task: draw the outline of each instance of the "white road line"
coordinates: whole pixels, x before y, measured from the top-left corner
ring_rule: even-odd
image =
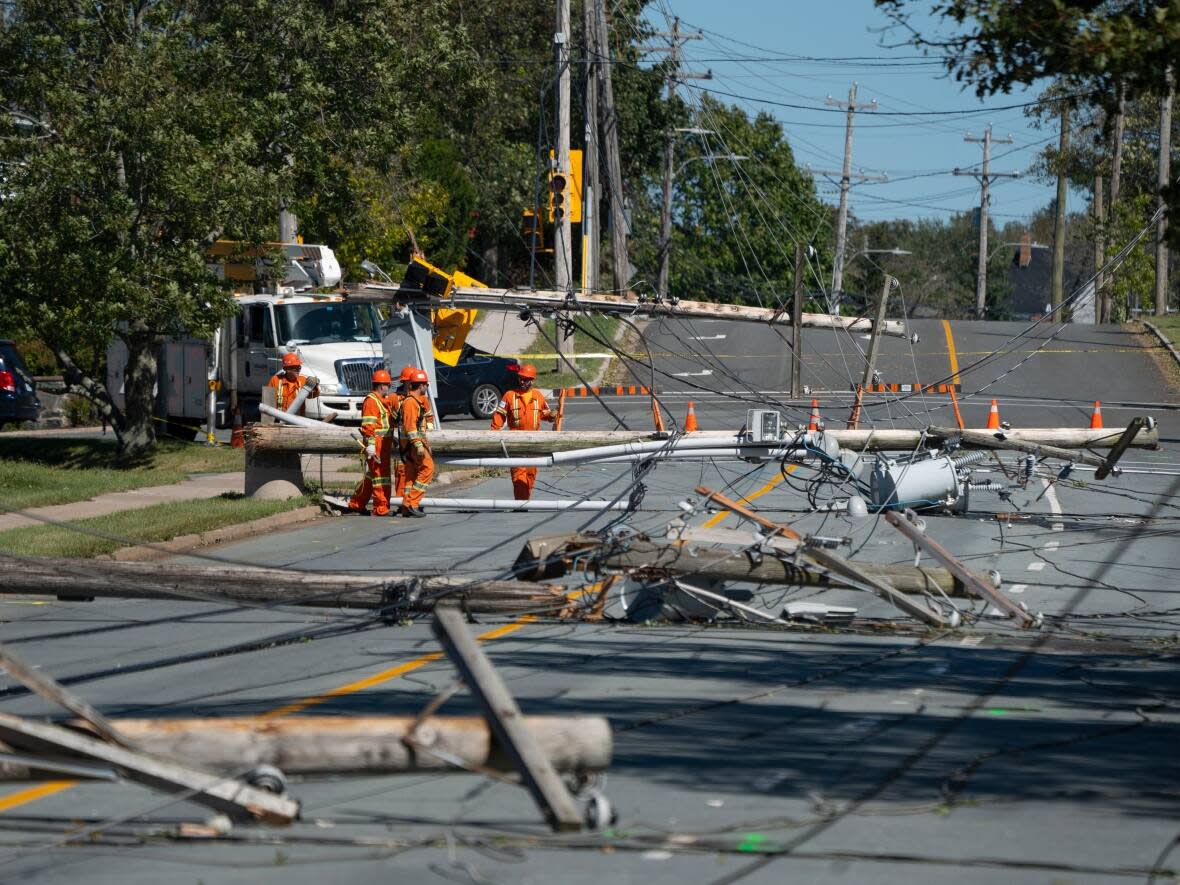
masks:
[[[1022,593],[1027,589],[1027,585],[1023,584],[1015,584],[1007,588],[1007,592],[1011,594],[1018,594]]]
[[[703,336],[690,336],[689,340],[703,341],[716,340],[723,340],[727,338],[727,334],[717,334],[719,335]]]
[[[1043,545],[1043,549],[1046,551],[1054,551],[1058,549],[1059,545],[1059,541],[1050,541]]]
[[[711,370],[706,369],[698,372],[690,372],[674,373],[672,377],[699,377],[710,376],[714,373]]]
[[[1045,489],[1045,497],[1052,514],[1057,517],[1061,517],[1062,513],[1061,505],[1056,493],[1055,484],[1046,479],[1041,479]],[[1057,532],[1064,531],[1064,524],[1061,522],[1055,522],[1051,524],[1051,531]]]
[[[1040,571],[1044,569],[1046,564],[1042,561],[1031,562],[1027,567],[1027,570],[1032,571]]]

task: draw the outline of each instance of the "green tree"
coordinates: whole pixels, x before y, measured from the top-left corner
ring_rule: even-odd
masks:
[[[830,211],[817,200],[813,178],[798,167],[781,125],[765,112],[752,118],[736,106],[726,106],[704,95],[692,112],[690,126],[709,132],[679,146],[674,183],[670,292],[678,297],[777,306],[785,302],[793,288],[795,243],[814,243],[821,256],[809,262],[807,289],[816,288],[831,270],[826,255]],[[645,198],[637,217],[636,262],[654,280],[657,270],[661,180],[654,170],[646,176]]]
[[[1064,93],[1070,92],[1084,104],[1099,105],[1109,116],[1117,110],[1119,96],[1152,103],[1172,87],[1172,77],[1180,72],[1180,3],[1139,0],[875,0],[877,6],[889,16],[907,43],[942,54],[948,68],[958,79],[974,85],[979,96],[1009,92],[1015,86],[1032,84],[1046,77],[1065,84]],[[1163,199],[1169,204],[1169,238],[1180,243],[1180,185],[1175,175]],[[914,22],[915,11],[931,14],[948,25],[948,33],[923,32]],[[1132,161],[1127,170],[1133,174],[1137,166]]]
[[[460,103],[483,87],[450,4],[440,0],[345,0],[327,6],[306,0],[258,0],[212,5],[183,0],[123,0],[81,7],[66,0],[13,0],[0,18],[0,90],[7,112],[0,119],[0,164],[5,178],[0,206],[0,282],[10,314],[52,348],[72,386],[92,398],[114,427],[126,455],[139,455],[154,442],[152,411],[161,338],[183,332],[205,336],[233,309],[230,298],[206,267],[204,251],[218,236],[260,242],[273,237],[276,206],[284,202],[311,221],[339,221],[343,236],[371,194],[359,184],[399,172],[400,148],[419,133],[437,131],[446,117],[436,102]],[[76,354],[114,336],[129,348],[123,407],[78,362]]]

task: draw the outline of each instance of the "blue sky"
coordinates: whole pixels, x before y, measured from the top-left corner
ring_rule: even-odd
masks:
[[[663,29],[663,15],[679,15],[684,29],[704,30],[704,38],[684,44],[685,69],[694,71],[713,70],[713,80],[693,82],[716,93],[718,99],[756,111],[768,111],[781,121],[799,162],[818,170],[840,170],[844,143],[844,116],[824,109],[825,96],[846,99],[852,81],[859,83],[858,103],[877,99],[880,113],[857,113],[852,168],[871,174],[887,173],[889,182],[855,185],[849,198],[853,212],[862,219],[941,217],[979,205],[978,180],[949,174],[953,168],[979,167],[982,145],[964,142],[965,133],[979,137],[989,121],[996,137],[1013,136],[1014,145],[994,145],[992,171],[1024,171],[1047,140],[1056,141],[1056,130],[1032,128],[1022,109],[997,109],[1031,101],[1039,88],[980,99],[911,47],[888,48],[881,44],[900,43],[900,34],[879,32],[888,22],[870,0],[777,0],[659,0],[650,7],[649,18]],[[991,211],[997,225],[1025,218],[1054,198],[1054,184],[1031,177],[993,182]],[[836,202],[837,185],[817,174],[817,187],[823,200]],[[968,116],[888,116],[885,112],[975,112]],[[1071,195],[1071,209],[1082,209],[1080,195]],[[691,100],[694,91],[690,86],[681,93]],[[864,57],[856,62],[831,60]]]

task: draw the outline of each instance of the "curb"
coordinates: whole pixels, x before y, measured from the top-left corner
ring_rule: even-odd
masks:
[[[1159,328],[1149,321],[1144,320],[1143,324],[1152,332],[1171,355],[1178,365],[1180,365],[1180,353],[1167,337],[1163,334]]]
[[[146,545],[121,548],[107,555],[102,555],[95,558],[127,562],[139,562],[155,560],[200,548],[242,540],[278,529],[314,520],[322,516],[322,510],[317,504],[275,514],[252,521],[223,527],[205,532],[178,536],[170,540]]]

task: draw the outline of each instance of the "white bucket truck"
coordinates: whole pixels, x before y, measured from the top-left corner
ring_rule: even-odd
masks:
[[[242,264],[240,244],[217,243],[212,253],[215,258],[227,258],[214,266],[243,289],[273,290],[234,292],[240,310],[226,319],[211,341],[189,338],[168,339],[162,348],[158,379],[156,412],[169,433],[192,440],[203,427],[211,435],[213,427],[231,426],[235,405],[245,421],[256,420],[262,390],[280,369],[282,356],[292,351],[300,356],[304,374],[319,379],[320,396],[307,402],[307,416],[322,419],[335,412],[337,421],[358,422],[374,369],[383,366],[381,318],[374,304],[350,301],[340,293],[319,294],[314,291],[337,287],[342,275],[333,251],[323,245],[267,244],[265,255],[285,255],[283,279],[256,285],[273,259],[260,257]],[[108,389],[121,407],[126,354],[122,341],[115,339],[108,352]]]

